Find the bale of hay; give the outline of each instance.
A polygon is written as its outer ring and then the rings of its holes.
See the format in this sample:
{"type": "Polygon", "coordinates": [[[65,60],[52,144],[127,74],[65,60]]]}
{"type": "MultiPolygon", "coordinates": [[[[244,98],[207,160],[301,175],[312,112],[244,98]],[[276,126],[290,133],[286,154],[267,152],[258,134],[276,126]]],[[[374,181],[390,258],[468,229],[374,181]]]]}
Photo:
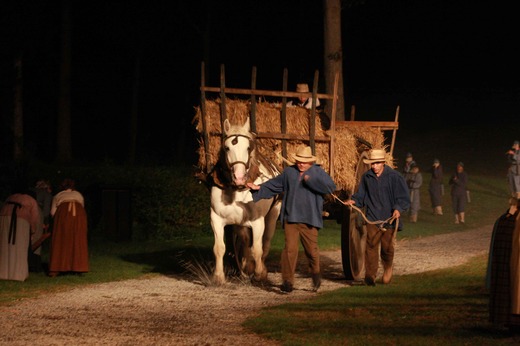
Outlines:
{"type": "MultiPolygon", "coordinates": [[[[369,148],[363,143],[369,143],[375,148],[386,148],[384,143],[385,139],[383,133],[376,128],[365,126],[336,126],[334,133],[334,145],[333,176],[338,189],[352,192],[358,183],[356,172],[360,158],[360,153],[369,148]]],[[[202,171],[216,164],[221,146],[221,140],[222,132],[220,120],[222,103],[220,99],[205,101],[206,124],[209,142],[208,163],[203,140],[200,140],[198,152],[199,156],[198,165],[202,171]]],[[[281,133],[281,107],[277,104],[266,102],[256,103],[256,131],[260,133],[281,133]]],[[[286,133],[294,135],[310,135],[310,111],[301,107],[286,107],[287,129],[286,133]]],[[[250,101],[242,100],[226,99],[226,116],[232,124],[243,124],[250,115],[251,105],[250,101]]],[[[282,140],[270,138],[257,138],[257,149],[266,157],[281,168],[285,164],[281,156],[282,150],[282,140]]],[[[315,141],[315,150],[318,162],[330,175],[330,141],[315,141]]],[[[315,136],[331,138],[327,123],[327,119],[324,114],[317,112],[315,122],[315,136]]],[[[292,161],[292,153],[296,152],[300,146],[309,145],[309,141],[295,140],[286,140],[287,152],[290,156],[285,159],[292,161]]],[[[196,107],[196,113],[192,122],[199,133],[203,134],[202,115],[201,107],[196,107]]],[[[388,157],[387,163],[393,166],[393,159],[388,157]]]]}

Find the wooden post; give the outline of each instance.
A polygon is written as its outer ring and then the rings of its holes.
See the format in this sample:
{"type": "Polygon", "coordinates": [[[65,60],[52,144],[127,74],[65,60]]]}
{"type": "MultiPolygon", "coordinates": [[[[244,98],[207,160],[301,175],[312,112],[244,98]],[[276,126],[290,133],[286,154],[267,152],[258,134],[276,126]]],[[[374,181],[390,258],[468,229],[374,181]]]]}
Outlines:
{"type": "MultiPolygon", "coordinates": [[[[282,99],[281,122],[281,130],[282,134],[286,134],[287,132],[287,121],[286,117],[287,101],[287,97],[283,95],[282,99]]],[[[285,93],[287,91],[288,83],[288,69],[284,67],[283,74],[283,82],[282,89],[285,93]]],[[[287,159],[287,141],[284,139],[282,139],[282,156],[287,159]]],[[[283,163],[283,167],[284,167],[288,166],[287,165],[285,161],[283,163]]]]}
{"type": "MultiPolygon", "coordinates": [[[[250,126],[251,132],[255,133],[255,135],[257,131],[256,128],[256,96],[252,93],[250,98],[251,100],[250,122],[250,126]]],[[[251,85],[251,90],[256,90],[256,86],[257,72],[256,66],[253,66],[252,70],[251,85]]]]}
{"type": "Polygon", "coordinates": [[[330,120],[331,123],[330,128],[329,160],[329,174],[333,180],[334,178],[334,154],[335,156],[334,150],[335,138],[336,120],[337,102],[338,98],[337,96],[339,81],[339,74],[340,73],[336,72],[334,82],[332,106],[332,112],[330,120]]]}
{"type": "Polygon", "coordinates": [[[203,131],[204,152],[205,154],[205,165],[206,173],[210,172],[211,169],[210,164],[210,160],[211,158],[209,152],[209,139],[207,127],[206,108],[206,102],[205,104],[206,98],[204,89],[205,83],[205,65],[202,61],[201,68],[201,119],[203,131]]]}
{"type": "Polygon", "coordinates": [[[309,125],[310,135],[310,140],[309,140],[313,155],[317,154],[316,153],[315,146],[316,120],[316,105],[318,82],[319,72],[320,71],[316,70],[314,76],[313,86],[312,93],[312,104],[310,117],[309,121],[310,121],[309,125]]]}
{"type": "Polygon", "coordinates": [[[220,74],[220,94],[221,102],[220,113],[221,117],[220,121],[221,123],[221,132],[223,138],[224,132],[224,123],[225,119],[227,119],[226,108],[226,104],[225,83],[225,68],[223,64],[221,65],[220,74]]]}
{"type": "Polygon", "coordinates": [[[355,119],[355,114],[356,110],[355,105],[353,105],[351,106],[350,121],[354,121],[355,119]]]}
{"type": "MultiPolygon", "coordinates": [[[[393,131],[392,140],[391,142],[390,155],[392,155],[393,157],[393,153],[395,142],[397,128],[394,128],[393,131]]],[[[398,123],[398,119],[400,108],[399,104],[396,109],[395,118],[395,123],[398,123]]]]}

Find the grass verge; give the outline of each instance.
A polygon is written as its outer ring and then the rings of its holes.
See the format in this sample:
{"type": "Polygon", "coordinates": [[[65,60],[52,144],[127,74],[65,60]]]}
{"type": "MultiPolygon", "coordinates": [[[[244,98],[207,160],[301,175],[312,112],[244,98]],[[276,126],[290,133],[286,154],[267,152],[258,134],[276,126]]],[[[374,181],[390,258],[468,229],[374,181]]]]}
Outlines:
{"type": "Polygon", "coordinates": [[[264,308],[257,317],[246,320],[244,327],[267,338],[279,341],[283,345],[482,345],[519,345],[520,337],[515,338],[506,330],[495,330],[488,321],[488,297],[485,284],[485,276],[487,265],[487,257],[481,256],[462,266],[413,275],[397,276],[390,285],[379,285],[375,287],[353,286],[322,294],[304,302],[264,308]]]}

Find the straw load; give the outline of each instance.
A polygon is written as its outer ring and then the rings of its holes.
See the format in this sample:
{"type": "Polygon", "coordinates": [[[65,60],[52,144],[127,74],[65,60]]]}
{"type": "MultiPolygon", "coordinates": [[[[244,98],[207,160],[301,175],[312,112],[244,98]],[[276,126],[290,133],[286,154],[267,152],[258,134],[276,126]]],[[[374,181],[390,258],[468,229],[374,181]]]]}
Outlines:
{"type": "MultiPolygon", "coordinates": [[[[338,189],[352,192],[358,183],[356,173],[361,152],[369,148],[363,143],[370,143],[373,148],[385,148],[383,132],[378,129],[366,126],[344,126],[337,124],[334,134],[334,144],[333,177],[338,189]]],[[[209,141],[208,152],[209,168],[216,164],[221,146],[221,134],[220,111],[221,103],[220,99],[205,101],[206,123],[209,141]]],[[[267,102],[256,103],[256,133],[281,133],[281,105],[267,102]]],[[[315,153],[317,157],[317,161],[330,175],[330,141],[320,141],[319,138],[330,138],[331,133],[328,127],[329,120],[324,114],[317,112],[315,131],[315,153]]],[[[309,136],[310,128],[309,122],[310,111],[301,107],[286,107],[287,135],[309,136]]],[[[226,116],[232,124],[242,125],[250,115],[251,105],[250,101],[226,99],[226,116]]],[[[257,150],[277,165],[283,167],[284,160],[282,156],[282,140],[270,138],[257,138],[257,150]]],[[[309,145],[309,140],[286,139],[288,157],[284,159],[292,160],[291,154],[296,152],[300,146],[309,145]]],[[[203,172],[208,167],[202,135],[198,151],[199,157],[198,166],[203,172]]],[[[193,123],[199,133],[203,133],[203,125],[201,120],[202,112],[200,107],[196,107],[196,112],[193,123]]],[[[386,159],[388,164],[393,165],[393,160],[390,156],[386,159]]]]}

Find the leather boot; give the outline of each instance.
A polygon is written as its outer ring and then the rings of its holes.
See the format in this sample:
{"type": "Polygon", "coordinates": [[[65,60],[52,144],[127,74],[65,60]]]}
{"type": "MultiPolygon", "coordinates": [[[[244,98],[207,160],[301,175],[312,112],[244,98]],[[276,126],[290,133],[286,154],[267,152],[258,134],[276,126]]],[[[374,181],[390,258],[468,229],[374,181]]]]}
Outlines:
{"type": "Polygon", "coordinates": [[[285,293],[289,293],[293,291],[293,284],[287,281],[284,281],[281,286],[281,291],[285,293]]]}
{"type": "Polygon", "coordinates": [[[442,206],[438,206],[434,209],[436,209],[436,214],[439,215],[443,215],[442,208],[442,206]]]}
{"type": "Polygon", "coordinates": [[[313,291],[316,292],[317,292],[321,285],[321,275],[319,274],[312,274],[313,291]]]}
{"type": "Polygon", "coordinates": [[[375,279],[372,277],[365,277],[364,281],[365,285],[370,286],[376,286],[375,279]]]}
{"type": "Polygon", "coordinates": [[[382,280],[383,284],[389,284],[392,278],[393,272],[393,266],[391,266],[389,267],[384,269],[384,274],[383,272],[382,280]]]}
{"type": "Polygon", "coordinates": [[[464,224],[465,222],[465,216],[464,214],[466,213],[462,212],[460,214],[459,212],[460,223],[464,224]]]}

